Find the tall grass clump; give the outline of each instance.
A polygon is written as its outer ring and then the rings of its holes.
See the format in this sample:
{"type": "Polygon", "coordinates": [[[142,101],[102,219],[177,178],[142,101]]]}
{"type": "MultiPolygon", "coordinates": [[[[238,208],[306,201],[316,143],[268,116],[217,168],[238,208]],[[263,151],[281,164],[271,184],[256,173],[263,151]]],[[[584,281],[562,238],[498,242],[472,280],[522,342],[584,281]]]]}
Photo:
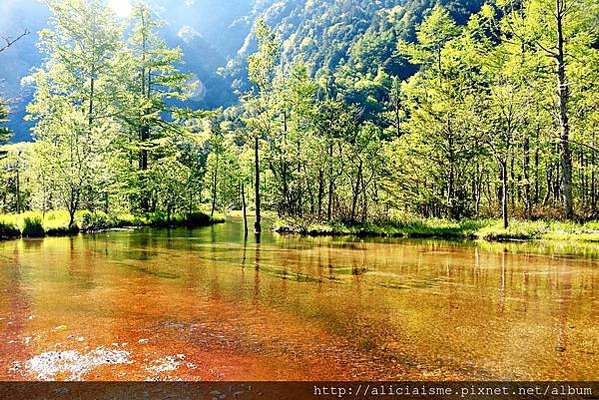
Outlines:
{"type": "Polygon", "coordinates": [[[544,221],[521,221],[515,220],[510,222],[508,229],[503,228],[501,221],[498,221],[480,230],[477,235],[481,239],[489,241],[517,241],[541,239],[549,230],[549,224],[544,221]]]}
{"type": "Polygon", "coordinates": [[[69,227],[70,217],[67,211],[61,210],[53,211],[46,212],[44,217],[43,224],[47,236],[69,236],[77,234],[79,230],[78,226],[76,225],[69,227]]]}
{"type": "Polygon", "coordinates": [[[36,216],[26,216],[23,221],[23,225],[22,234],[23,237],[32,238],[38,238],[45,237],[46,232],[43,226],[43,222],[40,216],[34,215],[36,216]]]}

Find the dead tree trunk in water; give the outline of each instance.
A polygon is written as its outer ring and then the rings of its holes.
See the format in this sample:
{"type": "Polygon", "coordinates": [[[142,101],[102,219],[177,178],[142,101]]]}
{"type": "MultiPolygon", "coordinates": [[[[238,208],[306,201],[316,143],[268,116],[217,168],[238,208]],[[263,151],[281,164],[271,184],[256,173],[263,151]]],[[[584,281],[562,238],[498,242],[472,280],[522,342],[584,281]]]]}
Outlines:
{"type": "Polygon", "coordinates": [[[242,206],[244,225],[244,230],[247,235],[249,229],[248,228],[247,209],[246,200],[245,189],[245,185],[242,181],[241,186],[241,190],[242,206]]]}
{"type": "Polygon", "coordinates": [[[255,135],[255,184],[255,215],[254,230],[256,234],[260,234],[262,230],[261,223],[261,209],[260,186],[260,170],[259,147],[259,136],[255,135]]]}

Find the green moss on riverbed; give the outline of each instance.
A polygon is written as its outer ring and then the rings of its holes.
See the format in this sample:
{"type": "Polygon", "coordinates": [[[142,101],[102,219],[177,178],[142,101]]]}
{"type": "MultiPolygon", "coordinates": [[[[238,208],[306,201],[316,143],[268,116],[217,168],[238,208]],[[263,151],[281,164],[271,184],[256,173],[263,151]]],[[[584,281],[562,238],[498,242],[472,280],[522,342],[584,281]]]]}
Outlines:
{"type": "Polygon", "coordinates": [[[508,229],[503,229],[501,221],[493,220],[468,220],[459,222],[440,219],[411,219],[413,220],[393,221],[382,224],[362,224],[348,225],[336,223],[332,224],[317,224],[303,223],[296,221],[278,221],[275,225],[275,231],[284,234],[298,234],[308,236],[342,236],[375,237],[424,238],[457,239],[496,241],[563,240],[593,242],[599,242],[599,222],[576,223],[572,222],[540,221],[513,221],[508,229]]]}

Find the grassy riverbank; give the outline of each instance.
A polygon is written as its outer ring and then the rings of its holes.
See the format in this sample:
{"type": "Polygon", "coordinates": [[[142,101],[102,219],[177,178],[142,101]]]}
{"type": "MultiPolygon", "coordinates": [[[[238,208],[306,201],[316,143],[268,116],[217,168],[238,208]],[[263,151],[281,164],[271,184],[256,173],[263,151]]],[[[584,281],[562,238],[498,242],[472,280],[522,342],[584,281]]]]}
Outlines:
{"type": "Polygon", "coordinates": [[[107,214],[100,212],[81,211],[76,214],[75,227],[69,228],[69,214],[65,211],[51,211],[44,215],[39,212],[28,212],[21,214],[8,214],[0,215],[0,240],[15,239],[21,237],[67,236],[81,232],[90,233],[129,227],[167,227],[182,226],[195,227],[206,226],[217,223],[221,223],[225,221],[222,216],[211,217],[210,215],[200,212],[189,214],[174,214],[169,219],[165,213],[150,213],[136,216],[131,214],[107,214]]]}
{"type": "Polygon", "coordinates": [[[368,224],[346,225],[337,223],[331,224],[308,224],[295,221],[278,221],[274,226],[275,231],[284,234],[297,234],[309,236],[343,236],[376,237],[431,238],[456,239],[479,239],[489,241],[558,240],[563,240],[593,242],[599,242],[599,221],[589,222],[582,224],[571,222],[543,221],[513,221],[508,229],[503,229],[501,221],[495,220],[468,220],[459,222],[437,219],[408,219],[388,222],[384,224],[368,224]]]}

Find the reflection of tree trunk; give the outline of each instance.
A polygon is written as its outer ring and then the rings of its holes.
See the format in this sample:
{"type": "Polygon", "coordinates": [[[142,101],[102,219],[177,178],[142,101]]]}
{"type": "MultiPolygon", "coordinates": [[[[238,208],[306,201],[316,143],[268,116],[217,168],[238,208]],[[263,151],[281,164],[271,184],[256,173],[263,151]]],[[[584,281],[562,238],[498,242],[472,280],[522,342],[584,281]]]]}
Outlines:
{"type": "Polygon", "coordinates": [[[570,304],[571,282],[571,274],[564,274],[563,276],[565,281],[562,285],[557,285],[560,290],[559,316],[558,317],[557,333],[555,350],[559,352],[563,352],[567,351],[568,339],[567,335],[568,331],[568,320],[570,304]]]}
{"type": "Polygon", "coordinates": [[[242,264],[241,262],[242,268],[243,269],[245,269],[247,258],[247,243],[248,239],[247,230],[245,235],[244,236],[243,247],[242,264]]]}
{"type": "Polygon", "coordinates": [[[523,275],[523,293],[524,311],[526,312],[528,311],[529,303],[529,293],[530,281],[529,262],[530,256],[528,255],[527,254],[525,262],[523,263],[525,270],[524,268],[523,275]]]}
{"type": "Polygon", "coordinates": [[[254,302],[257,303],[260,298],[260,265],[261,261],[260,246],[259,242],[256,243],[255,251],[254,270],[255,270],[254,289],[254,302]]]}
{"type": "Polygon", "coordinates": [[[506,287],[506,279],[507,257],[508,252],[507,248],[504,248],[501,258],[501,284],[500,288],[499,309],[499,314],[503,314],[505,309],[506,287]]]}
{"type": "Polygon", "coordinates": [[[476,285],[478,285],[478,281],[480,274],[480,266],[481,264],[479,248],[475,247],[474,252],[474,271],[473,276],[474,282],[472,282],[476,285]]]}
{"type": "Polygon", "coordinates": [[[331,252],[331,248],[329,244],[327,255],[328,255],[327,259],[327,263],[329,274],[329,279],[334,279],[335,276],[334,271],[333,261],[331,252]]]}

